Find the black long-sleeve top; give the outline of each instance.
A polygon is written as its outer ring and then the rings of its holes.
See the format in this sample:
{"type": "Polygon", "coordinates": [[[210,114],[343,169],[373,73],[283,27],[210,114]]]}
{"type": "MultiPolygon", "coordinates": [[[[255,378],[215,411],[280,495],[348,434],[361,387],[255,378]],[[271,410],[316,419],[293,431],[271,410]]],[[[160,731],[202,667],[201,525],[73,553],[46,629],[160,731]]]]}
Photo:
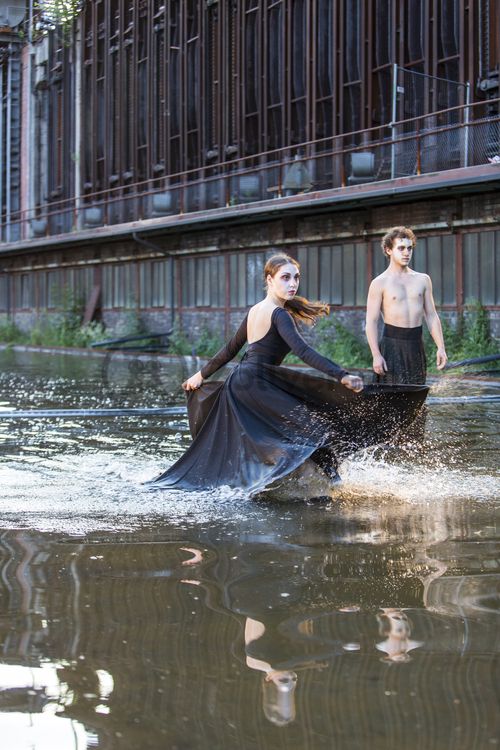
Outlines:
{"type": "MultiPolygon", "coordinates": [[[[246,357],[251,363],[253,356],[259,361],[274,365],[280,365],[287,353],[291,351],[308,365],[328,375],[339,382],[348,372],[329,359],[321,355],[306,342],[298,330],[294,318],[286,309],[278,307],[273,310],[270,328],[263,338],[249,344],[246,357]]],[[[201,369],[201,374],[204,379],[211,375],[234,358],[247,341],[247,315],[242,322],[237,332],[223,348],[201,369]]]]}

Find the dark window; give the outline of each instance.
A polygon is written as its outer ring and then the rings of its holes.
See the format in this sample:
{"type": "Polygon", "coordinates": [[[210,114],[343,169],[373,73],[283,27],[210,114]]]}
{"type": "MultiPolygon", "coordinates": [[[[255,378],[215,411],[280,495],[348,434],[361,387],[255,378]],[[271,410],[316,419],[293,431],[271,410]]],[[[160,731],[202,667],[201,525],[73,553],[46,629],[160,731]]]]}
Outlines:
{"type": "Polygon", "coordinates": [[[292,21],[291,48],[292,78],[292,97],[295,99],[305,96],[306,92],[307,60],[307,17],[305,0],[295,0],[293,4],[292,21]]]}
{"type": "Polygon", "coordinates": [[[53,309],[61,306],[64,285],[63,284],[63,271],[59,270],[46,272],[45,284],[46,282],[46,308],[53,309]]]}
{"type": "Polygon", "coordinates": [[[412,265],[415,270],[429,275],[432,282],[434,299],[437,305],[454,305],[456,301],[456,265],[455,244],[454,237],[449,236],[419,237],[414,253],[412,265]]]}
{"type": "Polygon", "coordinates": [[[334,7],[331,0],[318,0],[317,23],[317,97],[321,98],[333,95],[334,57],[334,7]]]}
{"type": "Polygon", "coordinates": [[[245,63],[245,106],[247,114],[255,113],[258,109],[259,75],[259,46],[258,42],[260,30],[257,25],[258,15],[256,10],[254,10],[246,15],[245,24],[245,50],[246,54],[245,63]]]}
{"type": "Polygon", "coordinates": [[[80,306],[84,306],[90,296],[93,287],[94,271],[92,267],[87,267],[83,268],[67,269],[65,282],[67,288],[71,295],[74,302],[80,306]]]}
{"type": "Polygon", "coordinates": [[[8,312],[8,293],[9,277],[6,275],[2,275],[0,278],[0,312],[8,312]]]}
{"type": "Polygon", "coordinates": [[[459,6],[462,5],[455,0],[439,0],[439,24],[438,47],[438,58],[448,58],[458,54],[459,32],[459,6]]]}
{"type": "Polygon", "coordinates": [[[282,103],[283,98],[282,80],[283,74],[283,33],[282,6],[280,4],[270,10],[268,16],[268,66],[267,82],[268,102],[270,105],[282,103]]]}
{"type": "Polygon", "coordinates": [[[15,285],[14,283],[15,295],[15,305],[16,309],[21,309],[25,310],[35,308],[33,276],[32,274],[25,273],[23,274],[18,274],[14,277],[15,285]]]}
{"type": "Polygon", "coordinates": [[[486,305],[500,305],[500,231],[489,231],[487,232],[471,233],[464,236],[463,240],[464,278],[464,295],[466,302],[475,299],[486,305]]]}
{"type": "Polygon", "coordinates": [[[132,264],[120,264],[118,265],[107,265],[103,267],[102,277],[103,293],[103,299],[102,304],[104,309],[122,308],[131,309],[135,308],[137,296],[136,289],[136,267],[132,264]]]}
{"type": "Polygon", "coordinates": [[[263,272],[266,260],[272,253],[259,252],[257,253],[235,253],[230,255],[229,262],[230,307],[247,307],[263,299],[265,295],[264,288],[263,272]]]}
{"type": "Polygon", "coordinates": [[[405,64],[410,64],[424,59],[425,41],[425,36],[428,27],[425,16],[425,6],[426,0],[407,0],[405,38],[406,42],[405,49],[405,64]]]}
{"type": "Polygon", "coordinates": [[[225,307],[225,279],[224,258],[220,255],[210,257],[195,257],[181,260],[182,307],[225,307]]]}
{"type": "Polygon", "coordinates": [[[367,261],[367,245],[363,243],[347,243],[342,245],[300,248],[298,254],[304,280],[301,284],[301,293],[311,299],[321,300],[332,305],[361,306],[366,305],[367,283],[366,271],[367,261]]]}
{"type": "Polygon", "coordinates": [[[283,144],[283,80],[284,70],[283,21],[282,2],[270,8],[268,12],[267,51],[267,139],[266,149],[280,148],[283,144]]]}
{"type": "Polygon", "coordinates": [[[344,115],[343,130],[347,133],[361,129],[362,125],[361,83],[360,79],[362,42],[361,25],[361,15],[360,0],[351,0],[345,7],[345,30],[344,45],[345,51],[344,74],[344,115]]]}
{"type": "Polygon", "coordinates": [[[392,2],[389,0],[376,0],[375,5],[375,62],[377,66],[382,66],[391,62],[391,42],[396,30],[392,26],[392,2]]]}
{"type": "Polygon", "coordinates": [[[159,174],[165,166],[165,154],[164,150],[165,136],[166,103],[165,90],[165,26],[163,13],[155,20],[153,42],[152,87],[153,94],[151,105],[152,112],[151,125],[151,156],[153,168],[159,174]]]}
{"type": "Polygon", "coordinates": [[[363,41],[361,33],[361,15],[360,0],[350,0],[345,6],[345,79],[348,82],[360,80],[361,54],[363,41]]]}
{"type": "Polygon", "coordinates": [[[160,261],[150,261],[142,262],[139,267],[140,303],[140,308],[162,308],[170,306],[172,302],[172,290],[171,277],[173,260],[162,260],[160,261]]]}
{"type": "Polygon", "coordinates": [[[378,71],[374,80],[375,87],[374,94],[374,99],[375,111],[373,116],[374,124],[385,124],[391,121],[392,111],[392,72],[389,67],[378,71]]]}

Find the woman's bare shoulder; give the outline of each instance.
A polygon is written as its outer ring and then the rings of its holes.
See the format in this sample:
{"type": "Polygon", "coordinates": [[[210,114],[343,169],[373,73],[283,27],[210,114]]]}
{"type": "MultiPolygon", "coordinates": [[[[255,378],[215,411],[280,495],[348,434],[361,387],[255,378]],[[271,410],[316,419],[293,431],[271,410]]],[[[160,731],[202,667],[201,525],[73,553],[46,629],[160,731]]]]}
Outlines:
{"type": "Polygon", "coordinates": [[[273,304],[266,300],[262,300],[261,302],[257,303],[250,308],[247,314],[249,319],[257,319],[264,318],[267,316],[271,316],[274,310],[277,306],[273,304]]]}

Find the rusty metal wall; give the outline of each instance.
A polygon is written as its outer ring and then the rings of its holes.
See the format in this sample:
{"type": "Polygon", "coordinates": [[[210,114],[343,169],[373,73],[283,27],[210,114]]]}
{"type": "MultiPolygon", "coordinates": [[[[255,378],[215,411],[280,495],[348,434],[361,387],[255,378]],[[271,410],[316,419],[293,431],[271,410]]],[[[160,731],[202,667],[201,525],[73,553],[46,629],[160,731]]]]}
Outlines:
{"type": "MultiPolygon", "coordinates": [[[[125,200],[129,185],[166,176],[165,187],[181,172],[196,170],[183,180],[212,176],[211,165],[255,154],[257,163],[272,156],[257,156],[275,149],[382,125],[391,120],[392,68],[394,63],[421,74],[472,82],[473,100],[488,95],[475,86],[480,74],[499,69],[498,8],[494,0],[475,3],[465,0],[245,0],[87,0],[82,16],[83,32],[82,188],[85,195],[114,188],[115,208],[127,221],[134,213],[134,202],[125,200]]],[[[429,84],[424,91],[427,112],[461,103],[429,84]]],[[[362,131],[349,140],[363,143],[362,131]]],[[[192,202],[200,200],[198,189],[193,191],[192,202]]]]}

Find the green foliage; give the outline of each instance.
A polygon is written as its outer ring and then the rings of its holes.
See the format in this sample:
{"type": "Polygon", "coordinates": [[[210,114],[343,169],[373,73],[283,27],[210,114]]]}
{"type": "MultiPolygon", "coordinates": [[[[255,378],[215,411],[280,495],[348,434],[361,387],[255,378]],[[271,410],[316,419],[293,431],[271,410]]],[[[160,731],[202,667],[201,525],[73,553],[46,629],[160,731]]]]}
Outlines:
{"type": "Polygon", "coordinates": [[[52,346],[75,347],[83,348],[89,346],[93,343],[101,340],[107,336],[106,331],[103,325],[97,322],[92,322],[84,326],[80,326],[79,324],[73,325],[70,319],[61,316],[55,319],[42,318],[30,332],[28,343],[41,346],[52,346]]]}
{"type": "Polygon", "coordinates": [[[50,29],[56,27],[61,27],[64,31],[68,30],[76,17],[82,9],[83,4],[82,0],[39,0],[34,2],[34,10],[38,12],[41,26],[46,29],[50,29]]]}
{"type": "Polygon", "coordinates": [[[218,352],[224,344],[222,337],[218,333],[213,331],[206,326],[203,326],[197,336],[194,349],[197,356],[210,358],[218,352]]]}
{"type": "Polygon", "coordinates": [[[319,320],[315,327],[315,346],[319,352],[347,369],[358,367],[362,368],[371,367],[372,359],[368,345],[365,341],[359,338],[332,316],[319,320]]]}
{"type": "Polygon", "coordinates": [[[177,323],[175,323],[173,332],[169,338],[169,344],[168,353],[182,355],[192,355],[207,358],[211,357],[223,346],[224,342],[223,338],[216,332],[204,325],[197,334],[193,342],[189,339],[177,323]]]}
{"type": "Polygon", "coordinates": [[[179,325],[177,321],[174,324],[172,333],[169,337],[168,354],[184,355],[191,355],[193,348],[187,337],[179,325]]]}
{"type": "Polygon", "coordinates": [[[141,335],[147,333],[144,323],[136,308],[133,306],[124,310],[120,316],[119,321],[115,328],[111,331],[107,331],[109,335],[115,338],[141,335]]]}
{"type": "Polygon", "coordinates": [[[86,347],[92,343],[106,337],[106,331],[103,325],[97,322],[92,322],[84,326],[81,325],[83,301],[72,293],[68,288],[62,288],[55,296],[55,305],[60,309],[59,313],[40,317],[30,332],[23,331],[13,322],[7,319],[0,327],[0,341],[16,344],[28,344],[42,346],[86,347]]]}
{"type": "Polygon", "coordinates": [[[493,340],[491,335],[489,317],[488,311],[476,300],[469,300],[466,306],[466,315],[464,327],[463,345],[465,352],[465,356],[472,357],[478,357],[494,353],[498,351],[498,343],[493,340]]]}
{"type": "MultiPolygon", "coordinates": [[[[476,300],[470,300],[466,303],[464,314],[459,317],[455,327],[451,326],[446,320],[441,320],[447,355],[450,362],[484,356],[498,352],[500,348],[499,343],[493,339],[491,335],[488,311],[476,300]]],[[[429,333],[425,329],[424,340],[429,370],[436,371],[436,347],[429,333]]],[[[484,364],[480,366],[485,369],[489,367],[498,367],[498,363],[484,364]]]]}
{"type": "Polygon", "coordinates": [[[24,333],[13,321],[6,318],[3,322],[0,323],[0,342],[13,344],[14,343],[27,343],[28,339],[28,334],[24,333]]]}

